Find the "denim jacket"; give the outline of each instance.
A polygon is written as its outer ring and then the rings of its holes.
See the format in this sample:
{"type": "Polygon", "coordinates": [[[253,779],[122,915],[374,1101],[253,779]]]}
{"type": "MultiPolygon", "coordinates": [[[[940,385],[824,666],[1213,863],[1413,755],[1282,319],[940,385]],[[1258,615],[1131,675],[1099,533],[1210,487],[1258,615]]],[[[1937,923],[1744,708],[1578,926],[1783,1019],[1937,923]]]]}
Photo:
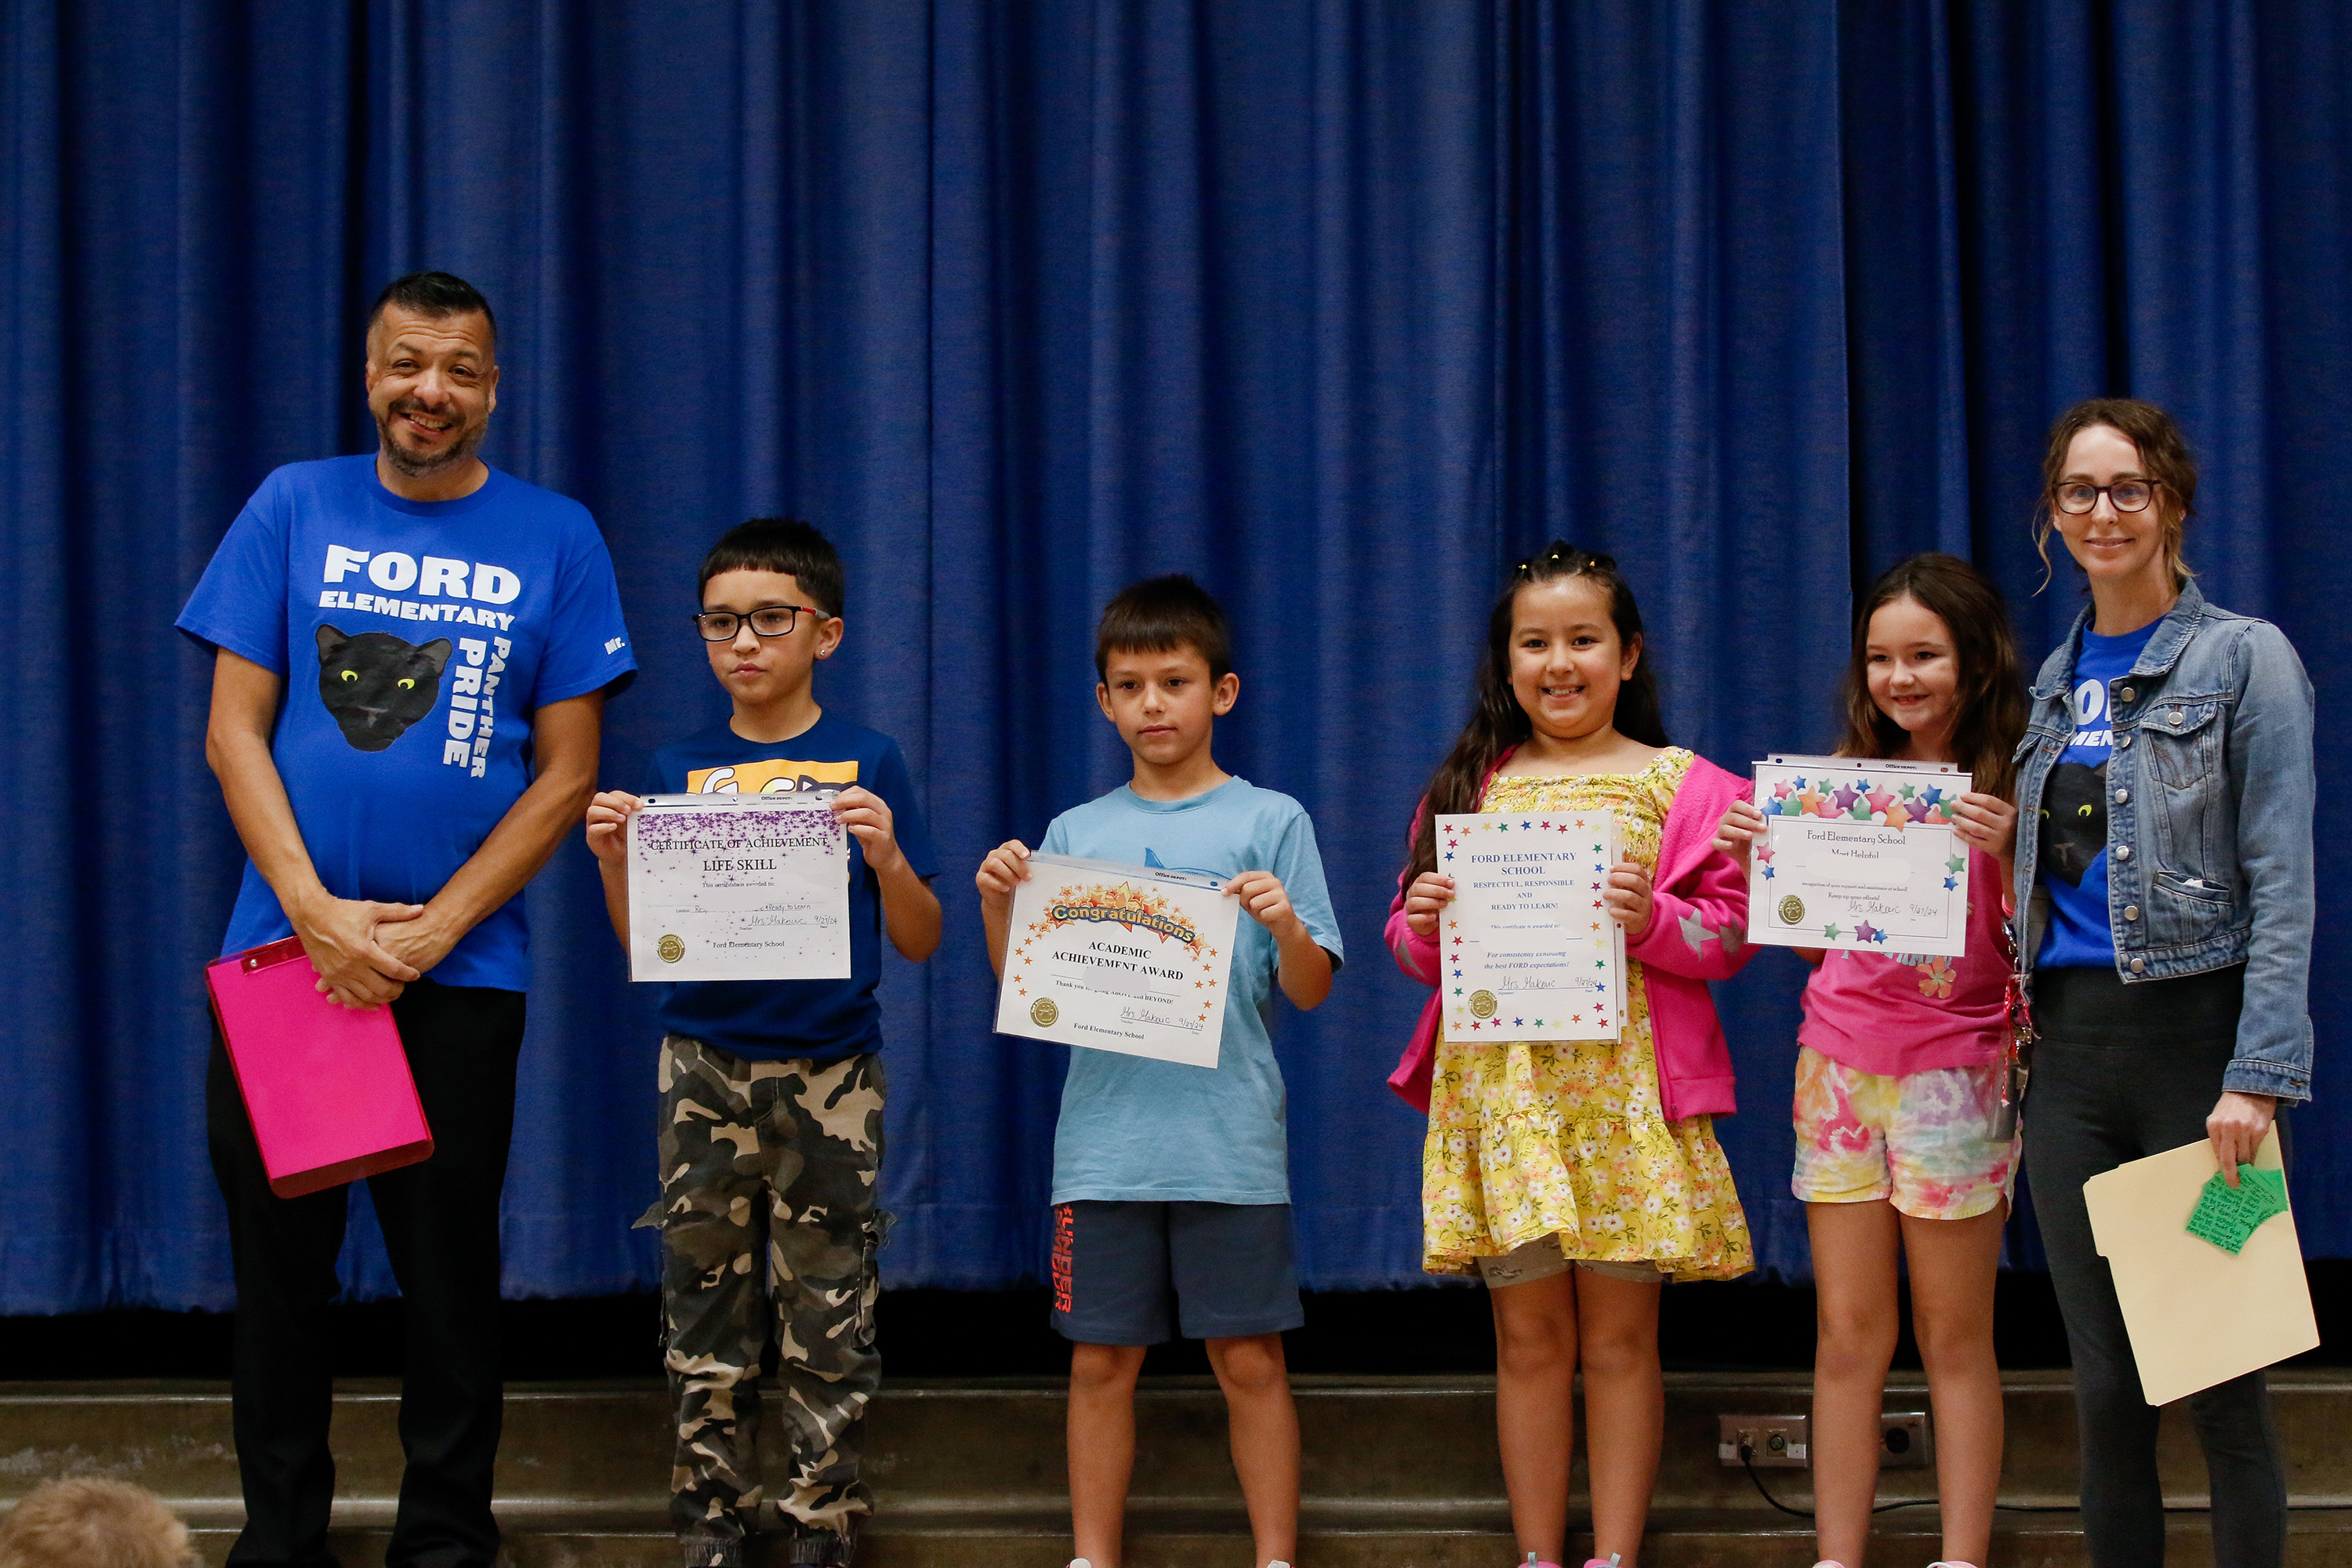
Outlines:
{"type": "MultiPolygon", "coordinates": [[[[2245,963],[2244,1002],[2223,1089],[2308,1100],[2314,1047],[2306,990],[2315,918],[2314,692],[2296,651],[2274,625],[2210,605],[2192,581],[2160,623],[2129,673],[2109,683],[2114,742],[2105,777],[2110,921],[2120,978],[2126,983],[2186,975],[2245,963]]],[[[2074,664],[2092,613],[2087,607],[2035,679],[2029,730],[2018,748],[2015,905],[2024,966],[2034,962],[2041,933],[2025,928],[2036,879],[2043,785],[2072,738],[2074,664]]]]}

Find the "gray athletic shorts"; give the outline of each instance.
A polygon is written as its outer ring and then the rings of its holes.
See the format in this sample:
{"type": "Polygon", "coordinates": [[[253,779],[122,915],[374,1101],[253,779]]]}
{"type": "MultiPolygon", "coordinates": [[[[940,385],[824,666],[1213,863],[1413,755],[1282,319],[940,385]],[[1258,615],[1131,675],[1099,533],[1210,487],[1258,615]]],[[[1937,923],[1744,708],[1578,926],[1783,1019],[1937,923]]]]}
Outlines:
{"type": "Polygon", "coordinates": [[[1304,1323],[1293,1256],[1291,1208],[1286,1205],[1245,1205],[1202,1202],[1086,1201],[1055,1205],[1052,1256],[1053,1325],[1065,1337],[1076,1342],[1122,1346],[1150,1346],[1182,1334],[1192,1339],[1241,1338],[1286,1331],[1304,1323]]]}
{"type": "Polygon", "coordinates": [[[1524,1283],[1559,1275],[1573,1268],[1604,1277],[1636,1283],[1661,1283],[1665,1277],[1654,1262],[1618,1262],[1581,1258],[1570,1259],[1565,1255],[1559,1235],[1555,1232],[1521,1246],[1508,1254],[1476,1258],[1480,1276],[1490,1289],[1524,1283]]]}

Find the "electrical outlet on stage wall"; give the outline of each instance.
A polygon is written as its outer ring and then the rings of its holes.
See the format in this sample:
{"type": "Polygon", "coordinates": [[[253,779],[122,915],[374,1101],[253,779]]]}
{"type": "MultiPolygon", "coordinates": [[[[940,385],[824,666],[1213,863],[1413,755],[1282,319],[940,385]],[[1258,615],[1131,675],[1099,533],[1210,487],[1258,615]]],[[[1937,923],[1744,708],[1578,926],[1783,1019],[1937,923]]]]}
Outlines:
{"type": "Polygon", "coordinates": [[[1746,1463],[1757,1468],[1809,1468],[1809,1417],[1800,1415],[1720,1415],[1718,1455],[1722,1465],[1737,1468],[1746,1463]]]}
{"type": "Polygon", "coordinates": [[[1925,1468],[1932,1465],[1934,1455],[1932,1425],[1928,1414],[1922,1412],[1886,1412],[1882,1414],[1882,1468],[1925,1468]]]}

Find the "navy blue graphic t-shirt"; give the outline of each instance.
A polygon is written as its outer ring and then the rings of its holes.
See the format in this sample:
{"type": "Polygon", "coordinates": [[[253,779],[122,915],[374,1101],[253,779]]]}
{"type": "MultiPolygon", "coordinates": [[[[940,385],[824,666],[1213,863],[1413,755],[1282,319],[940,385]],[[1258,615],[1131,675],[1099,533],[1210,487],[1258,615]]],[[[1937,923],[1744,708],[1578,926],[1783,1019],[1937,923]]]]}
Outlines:
{"type": "Polygon", "coordinates": [[[2074,673],[2073,736],[2045,784],[2042,800],[2038,857],[2041,879],[2051,898],[2051,920],[2037,963],[2055,967],[2112,967],[2116,959],[2109,911],[2107,768],[2112,748],[2109,683],[2130,673],[2161,620],[2115,637],[2084,633],[2074,673]]]}
{"type": "MultiPolygon", "coordinates": [[[[859,839],[849,837],[851,976],[844,980],[669,982],[657,1010],[663,1026],[748,1060],[807,1058],[824,1063],[881,1046],[880,1008],[874,994],[879,980],[884,927],[877,876],[867,867],[859,839]]],[[[928,879],[938,873],[938,855],[898,743],[886,736],[824,712],[810,729],[786,742],[747,741],[725,722],[657,751],[645,794],[713,793],[789,794],[826,803],[856,784],[881,797],[892,814],[894,835],[915,874],[928,879]]]]}
{"type": "MultiPolygon", "coordinates": [[[[289,465],[269,475],[231,526],[175,624],[201,644],[229,650],[282,677],[286,689],[272,750],[306,847],[323,886],[336,897],[424,904],[476,851],[530,783],[530,725],[538,707],[626,684],[635,670],[609,554],[590,514],[578,503],[493,469],[475,494],[445,503],[410,502],[380,485],[373,454],[289,465]]],[[[524,904],[520,894],[469,931],[431,973],[444,984],[525,990],[530,973],[524,904]]],[[[292,934],[273,891],[248,861],[222,951],[232,953],[292,934]]]]}

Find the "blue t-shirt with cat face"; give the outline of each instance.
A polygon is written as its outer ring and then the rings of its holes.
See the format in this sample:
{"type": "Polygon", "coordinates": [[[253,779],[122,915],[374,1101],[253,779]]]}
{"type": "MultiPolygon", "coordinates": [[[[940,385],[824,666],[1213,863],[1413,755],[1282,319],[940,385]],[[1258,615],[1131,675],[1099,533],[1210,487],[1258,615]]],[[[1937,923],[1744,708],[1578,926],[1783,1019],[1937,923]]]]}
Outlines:
{"type": "Polygon", "coordinates": [[[2129,673],[2160,622],[2113,637],[2084,632],[2074,672],[2074,731],[2045,784],[2038,829],[2040,879],[2050,895],[2051,919],[2037,964],[2047,967],[2112,967],[2116,961],[2109,900],[2106,770],[2112,752],[2110,684],[2129,673]]]}
{"type": "MultiPolygon", "coordinates": [[[[229,650],[282,677],[286,689],[272,747],[304,843],[323,886],[336,897],[424,904],[477,850],[531,782],[529,728],[539,706],[625,686],[635,672],[610,558],[592,517],[581,504],[494,469],[473,495],[444,503],[410,502],[380,485],[373,454],[289,465],[269,475],[232,525],[175,624],[201,644],[229,650]]],[[[430,973],[443,984],[525,990],[528,979],[527,927],[520,894],[471,930],[430,973]]],[[[291,935],[291,926],[270,889],[248,861],[222,951],[229,953],[291,935]]]]}

